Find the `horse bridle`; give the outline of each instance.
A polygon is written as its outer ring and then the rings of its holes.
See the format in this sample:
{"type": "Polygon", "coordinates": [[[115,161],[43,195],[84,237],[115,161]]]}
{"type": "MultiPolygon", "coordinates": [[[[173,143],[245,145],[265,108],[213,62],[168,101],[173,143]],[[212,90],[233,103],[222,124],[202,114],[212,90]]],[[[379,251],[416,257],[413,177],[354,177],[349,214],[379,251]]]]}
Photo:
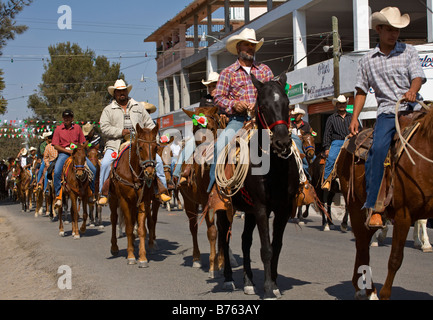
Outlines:
{"type": "Polygon", "coordinates": [[[145,169],[150,166],[155,168],[156,166],[156,160],[151,159],[151,144],[156,142],[156,140],[146,140],[138,138],[136,138],[138,142],[139,141],[148,144],[149,148],[149,159],[143,160],[142,161],[138,146],[136,149],[136,152],[139,160],[139,164],[142,169],[145,169]]]}

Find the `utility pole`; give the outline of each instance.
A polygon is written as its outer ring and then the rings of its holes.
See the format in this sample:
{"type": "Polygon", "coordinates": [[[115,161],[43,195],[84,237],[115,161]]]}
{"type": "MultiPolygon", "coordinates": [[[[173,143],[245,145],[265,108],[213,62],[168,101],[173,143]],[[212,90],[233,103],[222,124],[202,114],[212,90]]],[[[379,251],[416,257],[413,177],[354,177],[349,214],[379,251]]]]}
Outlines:
{"type": "Polygon", "coordinates": [[[339,65],[340,57],[340,41],[338,31],[338,21],[337,17],[333,16],[332,19],[333,44],[333,58],[334,80],[334,97],[337,98],[340,94],[340,69],[339,65]]]}

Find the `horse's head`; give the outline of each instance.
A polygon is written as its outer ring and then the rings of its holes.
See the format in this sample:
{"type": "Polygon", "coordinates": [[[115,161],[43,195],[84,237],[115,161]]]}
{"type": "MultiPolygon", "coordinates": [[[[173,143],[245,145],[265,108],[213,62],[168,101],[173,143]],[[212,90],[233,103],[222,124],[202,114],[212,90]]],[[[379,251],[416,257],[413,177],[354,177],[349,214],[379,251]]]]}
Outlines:
{"type": "Polygon", "coordinates": [[[258,91],[256,106],[256,119],[258,119],[257,124],[259,128],[269,130],[271,134],[271,147],[276,154],[281,157],[287,157],[291,152],[291,140],[290,125],[288,121],[289,117],[289,100],[284,90],[286,83],[286,76],[284,72],[280,76],[268,82],[264,83],[258,81],[252,73],[251,78],[254,85],[258,91]]]}
{"type": "Polygon", "coordinates": [[[131,144],[131,148],[135,145],[135,150],[138,161],[142,171],[144,175],[144,179],[147,184],[154,180],[155,175],[156,159],[157,149],[158,145],[157,140],[158,128],[158,124],[152,129],[145,128],[141,128],[138,123],[136,126],[136,134],[131,144]]]}
{"type": "MultiPolygon", "coordinates": [[[[188,116],[188,117],[192,119],[193,123],[193,134],[197,139],[196,133],[200,130],[209,130],[205,133],[211,133],[215,140],[217,136],[217,132],[218,128],[221,128],[221,119],[218,113],[218,107],[199,107],[192,111],[182,109],[188,116]]],[[[197,145],[201,144],[205,139],[206,134],[203,134],[201,140],[196,141],[197,145]]]]}
{"type": "Polygon", "coordinates": [[[72,163],[74,172],[77,179],[83,182],[87,177],[88,179],[86,168],[85,169],[86,161],[86,142],[82,143],[84,144],[71,144],[72,154],[72,163]]]}
{"type": "Polygon", "coordinates": [[[303,150],[306,156],[309,163],[311,163],[314,157],[315,153],[315,143],[314,136],[309,132],[305,132],[301,130],[302,138],[301,138],[303,146],[303,150]]]}
{"type": "Polygon", "coordinates": [[[157,152],[161,158],[163,163],[164,168],[164,172],[166,180],[166,181],[170,181],[171,179],[171,170],[172,156],[172,152],[170,147],[174,139],[173,135],[168,141],[164,142],[160,142],[160,143],[157,148],[157,152]]]}

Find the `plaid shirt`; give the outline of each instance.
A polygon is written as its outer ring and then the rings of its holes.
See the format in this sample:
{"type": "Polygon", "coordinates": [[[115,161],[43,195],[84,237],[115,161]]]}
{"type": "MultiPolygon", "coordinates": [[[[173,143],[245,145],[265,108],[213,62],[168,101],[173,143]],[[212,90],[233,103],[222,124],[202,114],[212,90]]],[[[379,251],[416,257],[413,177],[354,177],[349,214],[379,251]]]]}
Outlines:
{"type": "MultiPolygon", "coordinates": [[[[378,103],[377,114],[384,113],[390,114],[395,112],[395,106],[398,100],[402,98],[406,92],[410,89],[411,83],[415,78],[422,78],[425,84],[426,78],[420,63],[420,59],[417,51],[413,46],[399,42],[397,42],[395,47],[388,56],[384,55],[380,50],[379,45],[361,58],[359,63],[357,79],[355,87],[361,89],[363,92],[368,93],[370,86],[374,91],[378,103]]],[[[407,103],[402,103],[399,110],[407,110],[407,103]]],[[[421,100],[419,93],[416,100],[421,100]]]]}
{"type": "MultiPolygon", "coordinates": [[[[254,86],[250,77],[240,64],[238,59],[236,62],[223,70],[220,74],[217,84],[214,100],[216,104],[222,112],[228,115],[233,115],[236,113],[233,107],[236,101],[243,101],[251,104],[255,104],[257,96],[257,90],[254,86]]],[[[267,65],[252,63],[251,72],[259,81],[264,82],[270,81],[273,77],[273,73],[267,65]]]]}
{"type": "Polygon", "coordinates": [[[53,161],[57,158],[58,154],[58,152],[50,142],[45,148],[43,159],[45,163],[45,165],[48,169],[48,167],[52,161],[53,161]]]}

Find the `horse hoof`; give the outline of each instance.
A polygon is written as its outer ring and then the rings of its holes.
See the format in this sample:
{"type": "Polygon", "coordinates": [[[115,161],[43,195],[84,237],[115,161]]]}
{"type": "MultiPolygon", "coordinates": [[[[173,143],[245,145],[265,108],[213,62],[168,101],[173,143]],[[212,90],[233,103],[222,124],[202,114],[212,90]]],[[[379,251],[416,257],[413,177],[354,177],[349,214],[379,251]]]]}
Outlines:
{"type": "Polygon", "coordinates": [[[78,234],[79,235],[74,235],[73,238],[75,240],[80,239],[80,235],[78,234]]]}
{"type": "Polygon", "coordinates": [[[280,299],[282,297],[281,293],[279,289],[274,289],[273,292],[277,299],[280,299]]]}
{"type": "Polygon", "coordinates": [[[371,247],[378,247],[379,246],[377,241],[375,241],[371,243],[370,246],[371,247]]]}
{"type": "Polygon", "coordinates": [[[328,224],[324,224],[326,225],[323,225],[323,231],[330,231],[329,225],[328,224]]]}
{"type": "Polygon", "coordinates": [[[135,258],[128,258],[127,261],[127,265],[135,265],[137,263],[135,258]]]}
{"type": "Polygon", "coordinates": [[[422,247],[421,249],[423,253],[429,253],[433,252],[433,248],[430,246],[428,247],[422,247]]]}
{"type": "Polygon", "coordinates": [[[254,295],[256,294],[255,289],[255,287],[253,286],[245,286],[244,289],[244,294],[249,295],[254,295]]]}
{"type": "Polygon", "coordinates": [[[99,225],[98,228],[99,230],[104,229],[104,226],[103,225],[99,225]]]}
{"type": "Polygon", "coordinates": [[[93,228],[94,226],[95,228],[95,224],[94,223],[90,223],[89,227],[93,228]]]}
{"type": "Polygon", "coordinates": [[[202,266],[202,265],[200,261],[193,261],[193,263],[192,267],[195,268],[201,268],[202,266]]]}
{"type": "Polygon", "coordinates": [[[213,279],[215,279],[217,273],[215,272],[217,271],[209,271],[208,278],[213,279]]]}
{"type": "Polygon", "coordinates": [[[65,235],[64,231],[60,231],[59,234],[59,236],[64,237],[65,235]]]}
{"type": "Polygon", "coordinates": [[[342,223],[340,226],[342,232],[347,232],[348,228],[348,225],[346,223],[342,223]]]}
{"type": "Polygon", "coordinates": [[[233,281],[227,281],[229,282],[224,282],[223,285],[223,290],[230,291],[234,291],[235,289],[235,285],[233,281]]]}
{"type": "Polygon", "coordinates": [[[138,267],[141,268],[148,268],[149,266],[149,265],[148,261],[139,261],[138,263],[138,267]]]}

